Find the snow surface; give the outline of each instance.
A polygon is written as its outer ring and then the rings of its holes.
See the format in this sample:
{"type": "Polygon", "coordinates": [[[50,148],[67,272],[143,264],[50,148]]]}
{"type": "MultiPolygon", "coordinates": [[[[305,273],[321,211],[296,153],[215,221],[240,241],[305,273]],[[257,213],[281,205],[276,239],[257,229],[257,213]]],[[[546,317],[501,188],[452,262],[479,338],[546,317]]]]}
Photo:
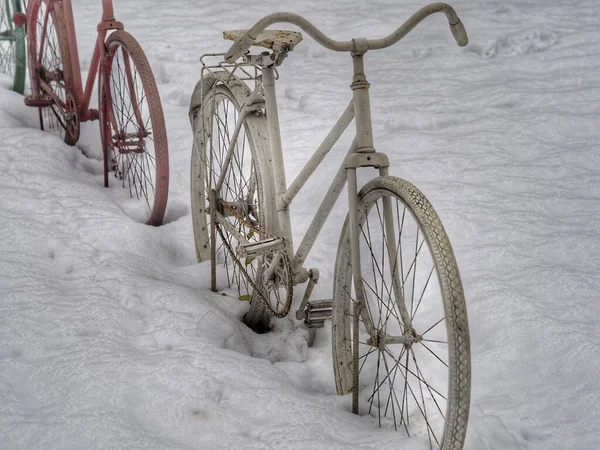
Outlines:
{"type": "MultiPolygon", "coordinates": [[[[199,54],[228,49],[220,37],[223,29],[246,28],[267,13],[284,9],[302,14],[335,39],[386,35],[424,3],[412,0],[232,2],[139,0],[114,2],[117,16],[145,48],[156,75],[165,110],[170,145],[171,179],[167,224],[155,229],[129,218],[121,188],[103,189],[97,123],[85,123],[78,147],[69,147],[54,136],[37,130],[37,110],[25,108],[21,96],[7,90],[8,79],[0,78],[0,449],[182,448],[372,448],[419,449],[427,442],[379,429],[370,417],[350,414],[350,399],[335,396],[328,328],[318,331],[313,348],[307,345],[307,332],[290,320],[278,321],[275,332],[256,336],[241,323],[246,304],[209,291],[209,264],[195,264],[188,189],[191,136],[187,113],[189,98],[200,73],[199,54]]],[[[464,50],[455,45],[442,15],[429,18],[394,48],[367,55],[376,145],[394,161],[391,172],[412,181],[426,193],[442,218],[455,249],[467,297],[472,344],[472,404],[466,449],[596,449],[600,440],[600,224],[600,12],[595,1],[518,0],[458,1],[454,2],[472,41],[464,50]]],[[[329,53],[306,37],[280,69],[280,109],[290,182],[348,102],[351,65],[347,55],[329,53]]],[[[323,274],[315,298],[330,296],[335,248],[346,207],[341,201],[307,263],[323,274]]],[[[323,180],[332,176],[352,137],[346,134],[315,178],[299,196],[292,213],[297,238],[310,219],[313,202],[323,191],[323,180]]],[[[88,68],[101,1],[74,1],[82,68],[88,68]]]]}

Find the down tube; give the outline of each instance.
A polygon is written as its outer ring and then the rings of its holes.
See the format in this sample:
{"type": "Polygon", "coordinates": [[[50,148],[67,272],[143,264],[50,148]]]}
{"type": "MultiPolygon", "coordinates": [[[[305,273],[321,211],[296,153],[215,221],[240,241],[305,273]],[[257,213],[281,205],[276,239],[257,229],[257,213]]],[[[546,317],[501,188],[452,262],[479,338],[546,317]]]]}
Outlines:
{"type": "MultiPolygon", "coordinates": [[[[292,267],[296,268],[301,267],[306,259],[332,209],[344,188],[347,178],[346,168],[343,162],[339,169],[313,219],[292,261],[292,267]]],[[[357,148],[357,139],[355,137],[346,156],[355,152],[357,148]]]]}

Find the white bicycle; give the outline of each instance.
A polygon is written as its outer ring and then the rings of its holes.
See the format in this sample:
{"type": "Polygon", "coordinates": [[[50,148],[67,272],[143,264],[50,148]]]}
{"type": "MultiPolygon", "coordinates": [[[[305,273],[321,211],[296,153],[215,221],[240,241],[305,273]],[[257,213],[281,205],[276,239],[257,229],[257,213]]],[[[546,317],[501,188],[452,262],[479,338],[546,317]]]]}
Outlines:
{"type": "Polygon", "coordinates": [[[431,448],[463,449],[469,411],[470,385],[470,346],[465,299],[452,247],[436,212],[421,192],[413,184],[388,174],[388,156],[374,150],[368,83],[362,58],[365,52],[392,46],[431,13],[444,12],[457,43],[462,46],[468,43],[467,33],[452,7],[440,2],[423,7],[393,33],[381,39],[355,39],[335,42],[302,17],[291,13],[277,13],[266,16],[249,29],[224,32],[224,38],[236,41],[227,53],[202,55],[202,74],[191,99],[190,114],[194,137],[191,165],[191,200],[196,250],[199,261],[211,259],[211,288],[234,289],[241,300],[251,301],[244,321],[258,332],[268,331],[271,317],[283,317],[291,310],[293,290],[303,283],[307,283],[296,317],[311,327],[323,326],[325,320],[332,318],[333,361],[338,395],[352,393],[352,412],[373,415],[380,426],[403,430],[410,435],[423,435],[431,448]],[[326,48],[351,54],[353,66],[352,97],[348,107],[290,186],[286,183],[275,87],[276,69],[302,39],[300,32],[264,29],[277,22],[293,23],[326,48]],[[300,244],[294,247],[289,211],[294,198],[354,118],[356,136],[300,244]],[[350,208],[339,239],[332,299],[310,300],[319,271],[305,268],[303,263],[346,183],[350,208]],[[365,167],[376,168],[380,174],[358,190],[356,171],[365,167]],[[269,50],[255,54],[248,51],[252,44],[269,50]]]}

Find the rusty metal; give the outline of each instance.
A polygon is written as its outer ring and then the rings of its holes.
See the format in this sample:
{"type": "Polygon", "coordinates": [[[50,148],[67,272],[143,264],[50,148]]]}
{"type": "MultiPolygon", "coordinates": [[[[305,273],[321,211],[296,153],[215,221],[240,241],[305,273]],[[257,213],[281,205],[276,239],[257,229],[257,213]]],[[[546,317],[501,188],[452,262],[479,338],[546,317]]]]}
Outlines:
{"type": "Polygon", "coordinates": [[[13,23],[17,26],[21,27],[25,26],[27,20],[26,16],[27,17],[25,13],[20,11],[14,13],[12,19],[13,23]]]}
{"type": "MultiPolygon", "coordinates": [[[[256,83],[256,81],[261,79],[262,73],[262,67],[250,61],[245,61],[232,63],[228,63],[223,60],[225,53],[210,53],[201,55],[199,59],[202,64],[201,74],[201,78],[206,77],[210,74],[219,77],[218,73],[226,73],[230,76],[221,81],[226,84],[234,79],[256,83]]],[[[275,68],[276,79],[278,78],[278,74],[275,68]]]]}
{"type": "Polygon", "coordinates": [[[118,153],[122,154],[137,153],[139,154],[145,151],[143,147],[142,141],[138,140],[124,141],[118,140],[120,141],[116,141],[115,145],[118,149],[118,153]]]}
{"type": "MultiPolygon", "coordinates": [[[[265,30],[259,34],[251,45],[271,49],[277,52],[286,49],[289,51],[293,50],[296,45],[301,42],[303,38],[301,33],[295,31],[285,30],[265,30]]],[[[228,31],[223,31],[223,39],[235,41],[244,35],[249,30],[230,30],[228,31]]]]}
{"type": "Polygon", "coordinates": [[[24,101],[27,106],[36,107],[41,108],[49,106],[53,104],[53,100],[51,96],[45,95],[38,96],[31,95],[25,96],[24,101]]]}
{"type": "Polygon", "coordinates": [[[361,304],[354,300],[352,303],[352,363],[353,367],[352,374],[352,412],[357,415],[359,411],[359,370],[357,370],[359,363],[359,323],[361,304]]]}
{"type": "Polygon", "coordinates": [[[99,23],[97,27],[97,31],[102,32],[100,31],[117,30],[124,30],[124,26],[123,23],[115,20],[106,20],[106,19],[99,23]]]}
{"type": "Polygon", "coordinates": [[[315,286],[318,282],[320,275],[319,270],[313,268],[308,271],[309,282],[308,282],[303,299],[296,313],[296,317],[299,321],[306,318],[306,308],[315,286]]]}
{"type": "Polygon", "coordinates": [[[308,329],[309,328],[320,328],[324,326],[324,322],[331,319],[332,315],[333,300],[329,299],[327,300],[317,300],[308,302],[305,313],[304,321],[308,329]]]}
{"type": "Polygon", "coordinates": [[[216,235],[215,231],[216,227],[217,201],[216,191],[212,188],[210,191],[210,213],[211,221],[210,232],[211,254],[211,289],[213,292],[217,292],[216,283],[216,235]]]}
{"type": "MultiPolygon", "coordinates": [[[[287,268],[287,285],[283,286],[286,290],[286,298],[284,308],[280,311],[275,310],[266,296],[265,298],[264,288],[259,289],[252,276],[250,276],[240,261],[237,253],[230,245],[219,225],[215,224],[215,228],[218,232],[223,243],[232,257],[232,259],[248,282],[253,289],[252,296],[252,301],[259,300],[270,312],[274,317],[279,318],[285,317],[288,314],[292,304],[293,292],[293,280],[291,262],[286,252],[282,251],[277,252],[284,260],[283,266],[287,268]]],[[[211,228],[216,220],[213,221],[213,209],[215,213],[214,219],[216,219],[216,213],[217,207],[213,206],[218,202],[225,210],[229,210],[229,214],[234,217],[255,233],[263,238],[278,238],[275,236],[271,235],[261,228],[250,222],[246,217],[239,215],[237,211],[232,208],[225,202],[220,201],[215,194],[211,196],[211,200],[215,202],[210,204],[211,216],[211,228]]],[[[211,269],[216,267],[216,261],[214,260],[216,253],[212,247],[215,240],[212,235],[212,228],[211,230],[211,269]]]]}

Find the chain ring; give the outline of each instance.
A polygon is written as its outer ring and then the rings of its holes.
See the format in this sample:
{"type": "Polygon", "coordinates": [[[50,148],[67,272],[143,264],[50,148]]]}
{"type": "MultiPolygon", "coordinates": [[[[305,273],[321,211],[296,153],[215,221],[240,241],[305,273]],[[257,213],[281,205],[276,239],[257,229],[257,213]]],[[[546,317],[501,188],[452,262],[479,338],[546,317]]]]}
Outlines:
{"type": "MultiPolygon", "coordinates": [[[[221,239],[231,256],[233,260],[254,290],[253,295],[257,295],[261,302],[270,312],[275,318],[283,318],[289,313],[292,303],[293,291],[291,263],[289,257],[285,251],[281,252],[284,263],[284,267],[287,267],[287,272],[288,280],[286,288],[287,296],[284,309],[279,312],[273,308],[271,304],[264,294],[264,290],[257,287],[253,279],[248,273],[241,263],[236,253],[225,238],[220,226],[214,225],[219,234],[221,239]]],[[[271,235],[253,224],[243,217],[238,214],[235,209],[231,207],[225,202],[221,202],[221,205],[247,227],[260,236],[271,238],[278,238],[277,236],[271,235]]]]}
{"type": "Polygon", "coordinates": [[[62,117],[65,122],[65,133],[69,135],[70,140],[76,140],[79,135],[80,124],[78,114],[78,108],[76,100],[70,90],[68,90],[66,96],[66,113],[69,117],[62,117]]]}

